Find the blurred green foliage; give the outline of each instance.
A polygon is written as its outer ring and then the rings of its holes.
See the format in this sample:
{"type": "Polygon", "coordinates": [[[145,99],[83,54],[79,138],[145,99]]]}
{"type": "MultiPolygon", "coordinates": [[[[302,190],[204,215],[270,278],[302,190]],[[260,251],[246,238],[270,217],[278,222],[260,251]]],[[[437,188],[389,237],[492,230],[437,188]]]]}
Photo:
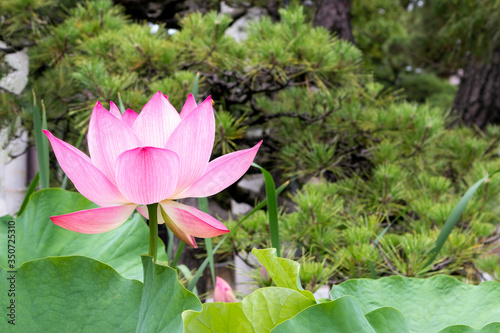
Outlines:
{"type": "MultiPolygon", "coordinates": [[[[338,267],[330,280],[336,282],[351,278],[396,275],[423,277],[440,273],[459,275],[474,283],[481,278],[476,265],[477,259],[481,269],[498,278],[498,261],[480,256],[490,251],[496,239],[499,214],[497,204],[500,187],[500,179],[495,177],[472,198],[457,227],[452,233],[433,266],[425,267],[428,253],[445,221],[466,190],[479,179],[500,167],[497,134],[477,136],[472,129],[463,128],[455,129],[446,128],[446,113],[439,109],[423,105],[404,103],[392,103],[384,107],[364,106],[356,113],[334,113],[328,125],[332,127],[331,132],[341,137],[351,138],[363,134],[370,152],[365,156],[369,167],[364,173],[354,173],[347,177],[335,173],[331,167],[326,169],[322,158],[334,161],[352,158],[336,152],[334,145],[329,145],[331,152],[305,148],[312,138],[303,138],[304,144],[297,143],[296,153],[287,155],[279,165],[288,166],[290,176],[299,176],[295,170],[322,178],[310,178],[303,188],[290,197],[296,205],[293,209],[279,215],[283,242],[287,244],[292,257],[303,254],[314,257],[317,262],[330,262],[325,267],[338,267]],[[336,181],[324,182],[325,178],[336,181]],[[295,166],[291,156],[295,156],[295,166]]],[[[229,222],[232,241],[224,250],[236,249],[248,251],[257,244],[269,246],[266,216],[262,213],[254,215],[240,228],[231,228],[236,222],[229,222]]],[[[496,133],[496,128],[490,127],[490,133],[496,133]]]]}

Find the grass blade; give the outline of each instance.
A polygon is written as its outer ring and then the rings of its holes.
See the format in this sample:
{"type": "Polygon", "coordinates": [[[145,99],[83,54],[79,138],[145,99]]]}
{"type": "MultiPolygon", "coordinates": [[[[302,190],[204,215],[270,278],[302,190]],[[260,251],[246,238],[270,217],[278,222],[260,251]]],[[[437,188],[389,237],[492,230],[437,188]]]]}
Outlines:
{"type": "Polygon", "coordinates": [[[199,80],[200,74],[198,73],[200,72],[196,73],[195,79],[193,85],[192,93],[195,100],[196,100],[198,94],[199,80]]]}
{"type": "Polygon", "coordinates": [[[31,195],[32,194],[34,193],[39,182],[39,173],[37,172],[28,189],[20,208],[18,212],[17,211],[17,216],[19,216],[23,213],[25,208],[26,208],[28,202],[31,195]]]}
{"type": "Polygon", "coordinates": [[[33,120],[34,128],[35,140],[37,155],[38,166],[40,177],[40,187],[43,189],[49,187],[49,179],[48,158],[48,143],[44,143],[44,139],[47,140],[44,135],[42,131],[42,124],[39,110],[38,106],[36,102],[36,96],[33,90],[33,120]]]}
{"type": "Polygon", "coordinates": [[[436,241],[435,245],[428,254],[429,258],[424,267],[428,266],[433,262],[443,246],[451,232],[458,222],[469,201],[480,186],[493,175],[500,171],[500,170],[496,170],[496,171],[480,180],[470,187],[455,207],[445,223],[436,241]]]}
{"type": "MultiPolygon", "coordinates": [[[[49,180],[50,176],[49,155],[49,143],[47,138],[44,134],[42,137],[43,147],[43,152],[45,157],[44,161],[45,165],[45,170],[47,170],[47,182],[49,186],[49,180]]],[[[42,107],[42,129],[46,130],[48,129],[47,122],[46,110],[44,105],[43,100],[41,101],[42,107]]]]}
{"type": "Polygon", "coordinates": [[[274,181],[270,173],[265,169],[255,163],[251,165],[260,169],[264,177],[265,181],[266,194],[268,201],[268,215],[271,238],[271,244],[276,250],[276,254],[279,258],[281,255],[279,231],[278,217],[277,198],[276,190],[274,181]]]}
{"type": "Polygon", "coordinates": [[[168,239],[167,254],[168,262],[173,262],[172,254],[173,250],[174,240],[174,235],[172,231],[167,227],[168,239]]]}
{"type": "MultiPolygon", "coordinates": [[[[205,240],[205,244],[207,253],[207,257],[209,260],[209,262],[213,286],[215,286],[216,279],[215,276],[214,259],[213,246],[212,239],[210,238],[206,238],[205,240]]],[[[204,212],[208,214],[209,214],[209,211],[208,202],[207,198],[199,198],[198,201],[199,209],[204,212]]]]}
{"type": "Polygon", "coordinates": [[[178,246],[175,257],[173,261],[171,266],[172,268],[176,268],[184,247],[186,243],[180,240],[178,246]]]}
{"type": "Polygon", "coordinates": [[[178,265],[177,268],[186,278],[186,279],[190,279],[192,276],[192,274],[188,267],[186,265],[180,264],[182,265],[178,265]]]}
{"type": "Polygon", "coordinates": [[[126,110],[123,102],[121,98],[120,93],[116,94],[118,95],[118,102],[119,102],[118,106],[120,110],[121,114],[123,114],[126,110]]]}

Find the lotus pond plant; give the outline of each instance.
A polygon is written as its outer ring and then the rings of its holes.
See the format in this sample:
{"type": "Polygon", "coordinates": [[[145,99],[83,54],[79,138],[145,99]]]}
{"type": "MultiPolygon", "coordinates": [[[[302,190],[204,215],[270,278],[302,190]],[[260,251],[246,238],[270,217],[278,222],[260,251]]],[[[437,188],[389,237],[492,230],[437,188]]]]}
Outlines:
{"type": "MultiPolygon", "coordinates": [[[[191,93],[179,114],[162,93],[158,91],[143,108],[139,115],[129,108],[122,114],[112,101],[108,112],[98,101],[93,109],[88,130],[87,140],[90,157],[71,145],[57,138],[48,131],[44,130],[51,144],[60,166],[81,194],[101,207],[50,217],[53,222],[62,227],[76,232],[92,234],[106,232],[121,226],[136,209],[153,223],[165,223],[177,237],[193,247],[197,247],[194,237],[208,238],[227,233],[228,229],[218,220],[196,208],[179,203],[174,200],[190,197],[206,197],[216,194],[238,180],[249,168],[262,142],[252,148],[233,152],[209,162],[215,137],[215,119],[210,96],[198,106],[191,93]]],[[[155,249],[151,254],[156,257],[155,249]]]]}

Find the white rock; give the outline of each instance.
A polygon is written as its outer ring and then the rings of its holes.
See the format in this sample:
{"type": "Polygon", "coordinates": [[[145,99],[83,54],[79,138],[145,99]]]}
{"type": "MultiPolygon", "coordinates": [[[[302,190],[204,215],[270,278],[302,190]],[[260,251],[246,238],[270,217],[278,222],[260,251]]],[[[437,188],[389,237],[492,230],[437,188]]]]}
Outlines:
{"type": "Polygon", "coordinates": [[[246,203],[239,203],[232,199],[231,200],[231,213],[234,215],[244,215],[248,213],[253,207],[250,205],[246,203]]]}
{"type": "MultiPolygon", "coordinates": [[[[5,76],[0,79],[0,87],[7,91],[18,95],[23,91],[26,86],[28,81],[29,65],[29,58],[25,49],[22,50],[14,53],[7,54],[4,59],[5,62],[8,66],[13,68],[13,71],[9,73],[5,76]]],[[[0,47],[5,48],[9,46],[0,40],[0,47]]]]}
{"type": "MultiPolygon", "coordinates": [[[[225,34],[231,36],[237,41],[241,42],[247,39],[246,27],[250,21],[254,21],[265,15],[265,12],[262,8],[253,7],[248,9],[247,13],[234,22],[227,30],[226,28],[225,34]]],[[[235,9],[222,2],[221,5],[221,13],[228,14],[232,13],[235,9]]]]}
{"type": "Polygon", "coordinates": [[[316,299],[323,298],[330,298],[330,287],[327,285],[322,285],[314,294],[314,295],[316,299]]]}
{"type": "Polygon", "coordinates": [[[243,179],[238,182],[237,186],[249,191],[257,194],[261,191],[264,186],[265,183],[264,178],[261,174],[256,174],[254,175],[247,175],[242,178],[243,179]]]}
{"type": "Polygon", "coordinates": [[[28,157],[27,151],[28,141],[28,132],[19,127],[16,133],[17,137],[7,144],[9,129],[5,128],[0,131],[0,147],[6,147],[0,150],[0,216],[8,214],[14,215],[18,210],[24,198],[26,192],[28,157]],[[11,156],[18,156],[12,159],[11,156]]]}
{"type": "MultiPolygon", "coordinates": [[[[236,292],[243,294],[250,294],[256,287],[253,279],[250,275],[252,274],[252,268],[246,264],[243,260],[241,260],[239,256],[235,256],[235,261],[234,261],[236,272],[235,276],[236,292]]],[[[257,265],[260,265],[257,260],[253,255],[249,255],[249,260],[257,265]]],[[[244,257],[246,253],[241,253],[241,256],[244,257]]]]}

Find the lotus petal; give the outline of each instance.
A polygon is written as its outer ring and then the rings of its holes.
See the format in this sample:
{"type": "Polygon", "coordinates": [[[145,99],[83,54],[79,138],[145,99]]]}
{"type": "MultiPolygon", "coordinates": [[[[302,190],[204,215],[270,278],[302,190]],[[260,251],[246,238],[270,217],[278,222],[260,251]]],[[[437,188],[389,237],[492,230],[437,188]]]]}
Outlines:
{"type": "Polygon", "coordinates": [[[145,217],[143,218],[149,219],[148,209],[147,206],[143,205],[141,205],[136,208],[139,213],[145,217]]]}
{"type": "Polygon", "coordinates": [[[159,202],[162,208],[175,225],[185,233],[194,237],[209,238],[218,236],[229,232],[226,226],[222,223],[208,214],[201,211],[193,207],[169,200],[159,202]]]}
{"type": "Polygon", "coordinates": [[[187,117],[197,106],[197,104],[193,95],[191,94],[190,93],[181,111],[180,117],[183,119],[187,117]]]}
{"type": "Polygon", "coordinates": [[[216,278],[216,285],[214,289],[214,299],[213,297],[214,302],[235,302],[237,301],[232,289],[228,283],[223,279],[218,276],[216,278]]]}
{"type": "Polygon", "coordinates": [[[122,119],[122,117],[121,113],[119,109],[114,102],[110,101],[110,113],[116,117],[118,119],[122,119]]]}
{"type": "Polygon", "coordinates": [[[131,128],[132,128],[135,121],[137,119],[138,115],[136,112],[131,109],[127,109],[122,116],[122,120],[125,124],[131,128]]]}
{"type": "Polygon", "coordinates": [[[261,140],[258,144],[251,148],[234,152],[220,157],[209,163],[205,172],[200,178],[183,192],[172,198],[177,199],[189,197],[207,197],[215,194],[223,190],[238,180],[249,169],[262,142],[261,140]]]}
{"type": "Polygon", "coordinates": [[[98,102],[93,111],[90,121],[88,133],[88,141],[89,151],[93,164],[99,168],[108,178],[112,183],[116,184],[114,167],[116,158],[123,152],[130,149],[142,146],[140,141],[129,127],[105,110],[98,102]]]}
{"type": "Polygon", "coordinates": [[[153,96],[143,108],[134,123],[132,128],[144,145],[149,146],[164,148],[170,135],[181,121],[180,115],[178,113],[165,96],[164,96],[159,92],[153,96]]]}
{"type": "Polygon", "coordinates": [[[163,200],[171,196],[176,188],[179,164],[179,159],[176,153],[172,151],[160,148],[152,147],[140,147],[134,149],[128,150],[119,155],[116,161],[116,178],[118,187],[123,195],[131,202],[142,205],[152,204],[163,200]]]}
{"type": "Polygon", "coordinates": [[[170,230],[181,240],[194,248],[198,248],[197,245],[195,238],[184,231],[177,226],[168,215],[164,214],[166,215],[161,214],[162,208],[160,204],[158,207],[158,224],[165,223],[170,230]]]}
{"type": "Polygon", "coordinates": [[[129,217],[130,217],[137,205],[127,205],[92,209],[79,211],[63,215],[49,217],[55,224],[69,230],[81,233],[90,234],[103,233],[115,229],[124,223],[129,217]]]}
{"type": "Polygon", "coordinates": [[[57,159],[61,167],[68,177],[73,183],[78,191],[89,200],[100,206],[114,206],[129,203],[123,196],[117,188],[97,167],[93,165],[91,159],[81,151],[65,142],[55,137],[48,131],[44,129],[44,132],[48,138],[51,144],[57,159]]]}
{"type": "Polygon", "coordinates": [[[215,120],[210,96],[208,98],[195,109],[185,118],[181,122],[174,131],[167,142],[166,149],[174,151],[178,154],[180,163],[179,168],[179,179],[177,185],[176,193],[180,193],[202,176],[206,168],[211,155],[214,142],[215,132],[215,120]]]}

